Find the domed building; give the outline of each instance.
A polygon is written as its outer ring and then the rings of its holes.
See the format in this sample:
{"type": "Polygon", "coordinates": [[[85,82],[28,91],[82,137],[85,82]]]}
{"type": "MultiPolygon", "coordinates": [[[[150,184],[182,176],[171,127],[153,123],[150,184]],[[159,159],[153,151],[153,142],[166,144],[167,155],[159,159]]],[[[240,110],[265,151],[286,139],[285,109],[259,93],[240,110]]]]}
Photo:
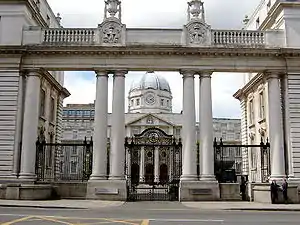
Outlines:
{"type": "Polygon", "coordinates": [[[169,84],[165,78],[153,72],[146,72],[138,82],[133,82],[130,89],[128,97],[128,103],[129,101],[128,110],[129,113],[172,113],[172,93],[169,84]]]}

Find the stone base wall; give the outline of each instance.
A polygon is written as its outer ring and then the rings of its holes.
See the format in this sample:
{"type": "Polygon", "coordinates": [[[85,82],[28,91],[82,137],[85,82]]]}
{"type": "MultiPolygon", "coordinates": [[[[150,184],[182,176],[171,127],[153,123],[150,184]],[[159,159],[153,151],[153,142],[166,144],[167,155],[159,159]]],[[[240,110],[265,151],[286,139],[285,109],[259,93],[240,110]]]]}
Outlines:
{"type": "MultiPolygon", "coordinates": [[[[253,187],[254,198],[254,202],[269,203],[271,203],[271,199],[270,184],[258,184],[253,187]]],[[[299,193],[298,186],[296,185],[289,185],[288,190],[288,203],[300,203],[299,198],[299,193]]],[[[278,202],[276,203],[284,203],[282,191],[279,190],[278,195],[278,202]]]]}
{"type": "Polygon", "coordinates": [[[220,188],[220,197],[222,201],[241,201],[240,188],[240,184],[238,183],[221,183],[219,184],[220,188]]]}
{"type": "Polygon", "coordinates": [[[86,197],[87,187],[87,183],[77,182],[65,182],[63,183],[56,183],[54,189],[56,193],[59,198],[70,199],[70,198],[75,199],[85,199],[86,197]]]}
{"type": "Polygon", "coordinates": [[[116,201],[126,201],[127,199],[127,187],[126,180],[108,180],[96,181],[92,180],[87,183],[87,191],[86,198],[89,199],[99,200],[116,201]]]}
{"type": "Polygon", "coordinates": [[[0,199],[15,200],[47,200],[52,198],[53,194],[53,187],[50,185],[45,185],[25,184],[9,184],[5,185],[0,186],[0,199]]]}
{"type": "Polygon", "coordinates": [[[219,183],[217,182],[212,182],[192,181],[180,181],[179,196],[180,201],[213,201],[220,200],[220,194],[219,183]]]}

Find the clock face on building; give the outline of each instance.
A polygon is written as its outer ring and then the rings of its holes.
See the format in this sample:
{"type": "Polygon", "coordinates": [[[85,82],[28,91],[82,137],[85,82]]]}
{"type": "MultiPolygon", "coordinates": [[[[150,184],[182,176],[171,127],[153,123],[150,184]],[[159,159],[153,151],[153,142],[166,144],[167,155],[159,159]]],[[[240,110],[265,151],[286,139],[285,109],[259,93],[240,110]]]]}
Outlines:
{"type": "Polygon", "coordinates": [[[145,101],[146,103],[151,105],[155,103],[155,98],[154,94],[150,93],[146,95],[145,101]]]}

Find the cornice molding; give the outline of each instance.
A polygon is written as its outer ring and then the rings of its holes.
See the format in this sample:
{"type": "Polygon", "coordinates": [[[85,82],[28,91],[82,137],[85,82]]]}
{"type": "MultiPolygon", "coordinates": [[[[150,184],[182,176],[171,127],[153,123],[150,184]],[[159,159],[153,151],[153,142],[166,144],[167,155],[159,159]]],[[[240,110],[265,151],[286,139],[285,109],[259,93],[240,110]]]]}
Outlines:
{"type": "Polygon", "coordinates": [[[210,48],[202,47],[165,46],[160,46],[156,45],[150,46],[140,46],[130,45],[128,46],[115,46],[111,47],[97,46],[25,46],[0,46],[0,54],[23,54],[24,56],[39,55],[93,55],[97,56],[102,55],[108,56],[109,55],[155,55],[192,56],[217,57],[270,57],[293,58],[300,58],[300,49],[292,48],[235,48],[215,47],[211,46],[210,48]]]}

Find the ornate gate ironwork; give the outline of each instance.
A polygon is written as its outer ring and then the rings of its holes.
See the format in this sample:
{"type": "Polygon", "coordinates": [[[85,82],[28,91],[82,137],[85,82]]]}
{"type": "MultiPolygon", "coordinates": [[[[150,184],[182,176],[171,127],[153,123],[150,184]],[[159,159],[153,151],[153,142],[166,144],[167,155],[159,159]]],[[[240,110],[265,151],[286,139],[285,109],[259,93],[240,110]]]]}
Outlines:
{"type": "MultiPolygon", "coordinates": [[[[265,143],[261,139],[261,143],[257,145],[245,145],[237,144],[223,143],[221,138],[219,143],[215,138],[214,143],[215,165],[215,174],[217,179],[219,183],[240,182],[238,178],[243,176],[242,171],[243,163],[242,154],[246,154],[248,159],[248,154],[249,150],[257,155],[259,152],[260,158],[261,178],[261,182],[267,182],[269,177],[271,173],[270,168],[270,144],[267,139],[265,143]]],[[[255,162],[257,165],[258,161],[255,162]]]]}
{"type": "Polygon", "coordinates": [[[75,143],[47,143],[43,140],[37,140],[36,145],[36,162],[35,169],[37,177],[37,182],[77,181],[83,182],[88,180],[91,174],[92,170],[93,141],[88,141],[85,139],[84,141],[75,143]]]}
{"type": "Polygon", "coordinates": [[[157,128],[148,128],[140,134],[130,138],[125,139],[126,154],[125,173],[127,177],[128,197],[128,201],[178,201],[179,193],[179,183],[182,172],[182,147],[181,140],[176,140],[172,135],[168,135],[163,131],[157,128]]]}

